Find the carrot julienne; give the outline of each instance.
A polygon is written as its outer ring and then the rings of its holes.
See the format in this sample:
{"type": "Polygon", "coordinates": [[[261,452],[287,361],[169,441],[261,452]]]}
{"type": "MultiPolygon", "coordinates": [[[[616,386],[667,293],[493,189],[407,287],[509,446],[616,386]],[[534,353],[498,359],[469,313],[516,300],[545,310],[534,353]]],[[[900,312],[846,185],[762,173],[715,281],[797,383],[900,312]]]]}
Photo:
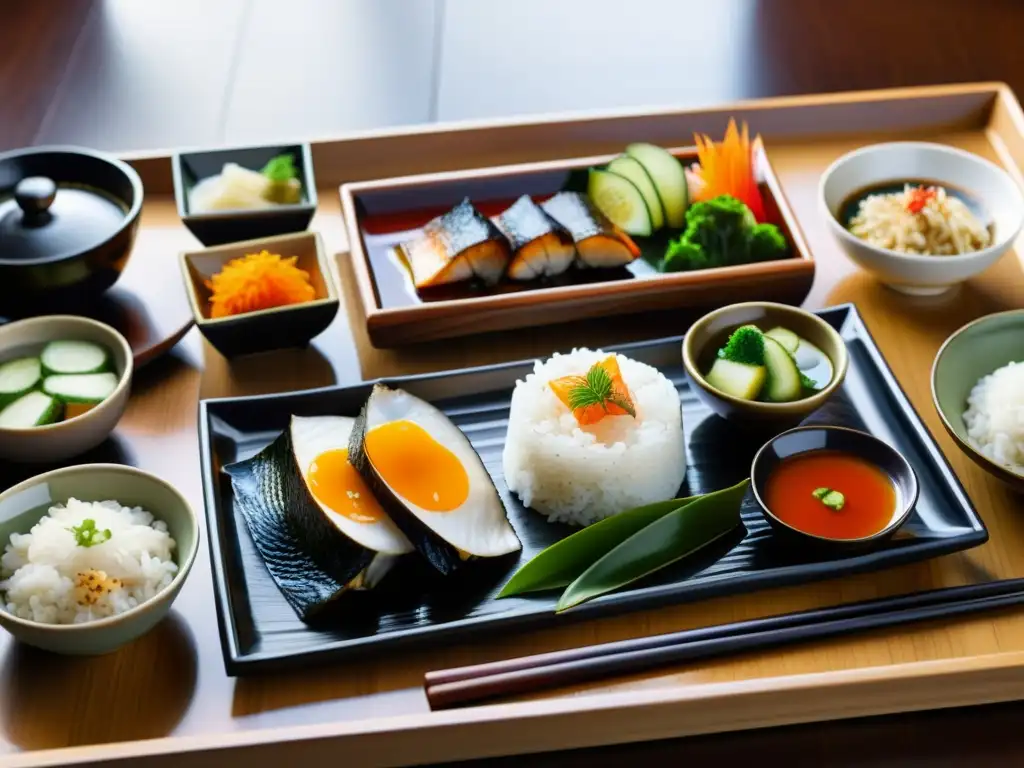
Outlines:
{"type": "Polygon", "coordinates": [[[264,250],[259,253],[248,254],[229,262],[205,284],[211,290],[210,305],[210,318],[220,318],[239,314],[312,301],[315,297],[315,291],[310,282],[309,273],[296,266],[297,257],[284,258],[264,250]]]}
{"type": "Polygon", "coordinates": [[[746,122],[739,131],[734,119],[730,119],[723,141],[717,145],[706,135],[695,134],[695,140],[698,150],[698,164],[688,171],[688,179],[690,183],[692,196],[697,200],[709,200],[724,194],[733,196],[748,206],[758,222],[767,221],[764,204],[755,176],[755,156],[762,146],[759,134],[751,142],[746,122]]]}
{"type": "Polygon", "coordinates": [[[629,391],[623,380],[615,355],[611,355],[604,360],[593,365],[584,376],[575,375],[563,377],[550,381],[549,385],[558,399],[571,410],[578,423],[582,426],[593,424],[608,416],[623,415],[636,416],[635,408],[629,391]]]}

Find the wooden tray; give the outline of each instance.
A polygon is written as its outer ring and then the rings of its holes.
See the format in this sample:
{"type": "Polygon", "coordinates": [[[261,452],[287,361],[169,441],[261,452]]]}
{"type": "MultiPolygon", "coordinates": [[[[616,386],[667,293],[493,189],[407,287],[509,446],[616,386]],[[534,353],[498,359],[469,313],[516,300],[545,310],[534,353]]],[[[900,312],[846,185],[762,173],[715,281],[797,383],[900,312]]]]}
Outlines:
{"type": "MultiPolygon", "coordinates": [[[[315,628],[301,622],[274,584],[237,507],[231,483],[217,468],[253,456],[286,428],[291,415],[357,415],[369,394],[370,384],[280,395],[203,401],[200,407],[200,434],[209,539],[223,565],[214,576],[227,673],[238,675],[345,660],[370,653],[390,654],[441,643],[478,642],[487,634],[533,629],[567,622],[870,571],[959,551],[984,543],[989,535],[928,432],[901,391],[852,304],[820,311],[821,316],[842,334],[851,355],[850,369],[839,392],[804,423],[840,425],[873,432],[909,458],[922,487],[913,515],[894,538],[872,552],[816,555],[779,546],[750,491],[742,504],[743,529],[696,558],[689,558],[631,587],[600,598],[562,615],[555,615],[558,590],[497,601],[494,597],[515,570],[574,529],[549,523],[507,491],[501,464],[512,388],[533,369],[533,361],[385,380],[435,404],[467,435],[489,471],[523,547],[519,557],[478,565],[447,578],[438,578],[420,558],[408,558],[371,594],[358,596],[336,622],[315,628]]],[[[657,368],[676,385],[682,405],[689,464],[682,497],[729,487],[749,476],[751,461],[765,438],[747,435],[711,413],[695,396],[680,363],[681,337],[617,346],[620,353],[657,368]]]]}
{"type": "MultiPolygon", "coordinates": [[[[1024,116],[1012,92],[995,83],[763,100],[706,109],[563,116],[394,130],[313,143],[321,203],[313,225],[337,260],[346,310],[308,349],[227,362],[207,346],[203,373],[170,357],[146,373],[118,431],[131,460],[174,481],[200,511],[204,506],[195,431],[196,397],[240,396],[525,359],[574,344],[607,345],[682,333],[691,315],[675,312],[549,327],[542,333],[507,332],[394,350],[375,349],[368,339],[335,191],[344,182],[616,152],[639,133],[668,147],[686,142],[695,130],[719,135],[729,116],[745,119],[762,134],[780,183],[816,260],[816,275],[805,307],[854,302],[896,377],[961,481],[992,535],[988,543],[966,552],[870,574],[683,605],[319,669],[233,679],[224,674],[212,587],[210,553],[202,551],[168,621],[117,654],[95,659],[66,659],[19,648],[0,635],[0,762],[7,766],[123,766],[250,768],[255,765],[333,764],[343,755],[346,767],[407,765],[572,748],[1020,698],[1024,677],[1024,615],[1007,613],[831,641],[614,680],[497,705],[431,714],[420,687],[424,671],[956,584],[1024,575],[1024,527],[1019,498],[964,456],[946,434],[931,404],[929,377],[934,355],[949,333],[982,314],[1024,306],[1024,272],[1012,254],[950,296],[925,301],[899,296],[855,268],[833,242],[818,209],[817,185],[821,172],[841,154],[869,142],[911,138],[934,140],[967,149],[1000,164],[1024,186],[1024,116]]],[[[147,186],[141,236],[188,238],[174,207],[168,151],[131,159],[147,186]]]]}
{"type": "MultiPolygon", "coordinates": [[[[524,193],[539,201],[566,187],[573,172],[608,163],[615,155],[598,156],[414,176],[341,185],[340,193],[353,267],[365,311],[368,336],[376,346],[386,347],[490,331],[531,327],[585,319],[682,307],[712,308],[744,300],[770,300],[798,304],[805,299],[813,281],[814,263],[799,227],[764,151],[756,156],[757,173],[769,220],[778,225],[790,244],[790,257],[770,262],[661,275],[647,259],[661,257],[668,239],[664,233],[636,240],[645,254],[627,269],[605,271],[613,274],[593,280],[546,286],[536,281],[506,284],[499,289],[461,291],[465,296],[426,301],[419,298],[406,271],[393,255],[395,245],[413,236],[424,224],[468,196],[485,215],[496,216],[524,193]]],[[[696,148],[674,148],[672,152],[688,166],[696,160],[696,148]]]]}

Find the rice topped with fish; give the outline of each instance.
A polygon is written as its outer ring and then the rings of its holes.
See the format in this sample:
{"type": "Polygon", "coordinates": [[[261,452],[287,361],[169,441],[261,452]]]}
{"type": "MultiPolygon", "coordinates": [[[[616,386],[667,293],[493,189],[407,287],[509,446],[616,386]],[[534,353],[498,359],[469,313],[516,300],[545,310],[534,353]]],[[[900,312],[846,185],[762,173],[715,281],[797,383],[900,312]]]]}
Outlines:
{"type": "Polygon", "coordinates": [[[19,618],[49,624],[77,624],[121,614],[149,600],[171,584],[178,569],[171,555],[176,545],[165,524],[140,507],[128,508],[115,501],[85,502],[72,498],[66,504],[53,505],[28,534],[13,533],[0,560],[0,589],[5,610],[19,618]]]}
{"type": "Polygon", "coordinates": [[[680,402],[675,386],[655,368],[618,354],[610,355],[599,350],[577,349],[535,364],[533,372],[517,383],[511,399],[508,431],[503,456],[505,483],[529,507],[555,521],[585,526],[634,507],[675,497],[686,473],[685,443],[680,402]],[[606,384],[604,402],[586,383],[606,384]]]}

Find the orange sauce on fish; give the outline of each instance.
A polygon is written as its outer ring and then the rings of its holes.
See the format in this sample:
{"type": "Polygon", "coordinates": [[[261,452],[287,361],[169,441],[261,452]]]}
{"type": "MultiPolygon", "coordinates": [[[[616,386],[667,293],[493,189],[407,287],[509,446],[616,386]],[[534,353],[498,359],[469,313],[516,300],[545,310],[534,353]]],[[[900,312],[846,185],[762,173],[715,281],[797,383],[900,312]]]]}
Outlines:
{"type": "Polygon", "coordinates": [[[854,455],[839,451],[821,450],[786,458],[773,470],[766,483],[765,504],[776,517],[792,527],[807,533],[830,539],[844,540],[868,537],[884,529],[891,521],[897,505],[896,489],[888,475],[876,466],[854,455]],[[841,510],[832,510],[812,494],[817,488],[828,488],[842,493],[845,499],[841,510]]]}

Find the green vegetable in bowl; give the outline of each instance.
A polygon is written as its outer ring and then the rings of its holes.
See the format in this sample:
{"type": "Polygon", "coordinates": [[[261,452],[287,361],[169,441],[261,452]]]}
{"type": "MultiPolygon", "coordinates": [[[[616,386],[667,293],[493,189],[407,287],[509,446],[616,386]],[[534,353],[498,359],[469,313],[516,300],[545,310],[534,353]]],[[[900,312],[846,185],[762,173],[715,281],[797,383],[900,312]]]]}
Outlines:
{"type": "Polygon", "coordinates": [[[301,201],[301,184],[293,157],[289,154],[282,154],[271,159],[259,172],[270,181],[262,196],[272,202],[280,204],[294,204],[301,201]]]}
{"type": "Polygon", "coordinates": [[[724,347],[719,350],[718,357],[730,361],[750,365],[763,365],[765,361],[765,341],[763,335],[756,327],[747,325],[738,328],[729,338],[724,347]]]}
{"type": "Polygon", "coordinates": [[[730,195],[722,195],[711,200],[695,203],[686,210],[686,227],[678,239],[669,242],[661,266],[663,272],[686,271],[711,267],[722,267],[771,260],[784,257],[788,251],[786,240],[775,225],[756,222],[753,213],[746,205],[730,195]]]}
{"type": "Polygon", "coordinates": [[[825,487],[821,487],[812,491],[812,495],[821,502],[825,506],[835,511],[841,511],[845,505],[845,497],[841,492],[825,487]]]}

